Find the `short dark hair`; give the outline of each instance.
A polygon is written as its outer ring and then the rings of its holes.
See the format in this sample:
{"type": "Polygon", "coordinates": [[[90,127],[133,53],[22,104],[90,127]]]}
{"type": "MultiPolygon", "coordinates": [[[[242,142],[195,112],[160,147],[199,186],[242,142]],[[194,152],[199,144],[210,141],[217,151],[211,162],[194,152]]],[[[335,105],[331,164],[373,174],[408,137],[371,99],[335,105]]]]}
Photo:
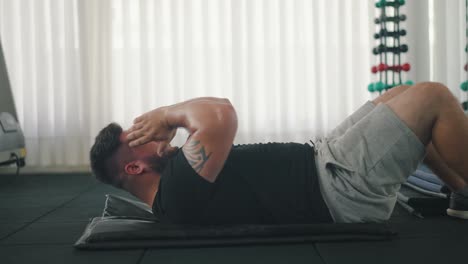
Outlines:
{"type": "MultiPolygon", "coordinates": [[[[122,188],[120,178],[116,174],[118,170],[114,170],[109,168],[109,162],[112,156],[116,153],[118,149],[121,145],[120,136],[123,131],[122,127],[116,123],[111,123],[108,125],[99,132],[95,139],[95,142],[90,151],[90,158],[91,168],[96,178],[103,183],[110,184],[118,188],[122,188]]],[[[111,165],[117,166],[117,163],[111,165]]]]}

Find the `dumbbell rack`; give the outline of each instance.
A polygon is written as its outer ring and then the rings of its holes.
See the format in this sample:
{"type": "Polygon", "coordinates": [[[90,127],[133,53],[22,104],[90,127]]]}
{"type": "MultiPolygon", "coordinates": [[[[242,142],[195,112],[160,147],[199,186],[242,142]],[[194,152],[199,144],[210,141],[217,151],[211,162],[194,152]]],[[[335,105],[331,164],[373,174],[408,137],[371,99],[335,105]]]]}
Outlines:
{"type": "Polygon", "coordinates": [[[405,21],[407,16],[400,14],[400,7],[405,4],[405,0],[396,0],[390,1],[384,0],[380,0],[375,3],[376,8],[380,9],[380,16],[375,19],[375,24],[379,25],[379,30],[374,34],[374,38],[378,42],[377,46],[373,48],[372,52],[376,57],[376,65],[372,66],[371,71],[374,75],[372,83],[368,85],[369,92],[377,92],[381,93],[396,86],[403,84],[411,85],[414,82],[410,81],[402,82],[402,71],[407,72],[412,68],[409,63],[401,64],[401,53],[406,53],[408,50],[408,45],[400,43],[400,38],[406,35],[406,30],[400,28],[400,22],[405,21]]]}
{"type": "MultiPolygon", "coordinates": [[[[467,43],[465,47],[465,53],[467,53],[468,51],[468,0],[465,0],[466,10],[465,16],[466,24],[466,28],[465,32],[466,40],[467,43]]],[[[467,76],[467,80],[462,83],[461,83],[460,87],[463,91],[467,92],[468,90],[468,63],[465,63],[464,68],[464,69],[467,73],[466,78],[467,76]]],[[[462,104],[463,109],[466,111],[468,111],[468,101],[464,101],[462,104]]],[[[465,55],[467,59],[468,59],[468,56],[466,55],[465,55]]]]}

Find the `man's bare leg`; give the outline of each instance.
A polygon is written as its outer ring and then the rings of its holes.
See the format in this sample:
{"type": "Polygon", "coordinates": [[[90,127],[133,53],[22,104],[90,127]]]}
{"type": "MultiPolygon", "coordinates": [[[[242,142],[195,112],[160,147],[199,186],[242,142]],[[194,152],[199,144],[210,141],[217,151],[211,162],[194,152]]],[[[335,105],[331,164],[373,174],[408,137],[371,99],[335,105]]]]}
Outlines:
{"type": "Polygon", "coordinates": [[[448,166],[446,162],[442,158],[431,143],[427,147],[427,154],[424,160],[424,162],[443,182],[453,191],[457,191],[463,189],[467,184],[463,178],[450,168],[448,166]]]}
{"type": "MultiPolygon", "coordinates": [[[[427,152],[424,162],[452,191],[456,191],[461,189],[465,187],[466,183],[464,179],[454,171],[450,168],[434,147],[431,140],[426,148],[427,152]]],[[[380,103],[386,103],[393,98],[401,94],[412,86],[398,86],[388,91],[374,100],[373,103],[376,105],[380,103]]]]}
{"type": "Polygon", "coordinates": [[[401,120],[407,124],[426,147],[432,141],[435,151],[440,155],[440,159],[446,162],[448,168],[450,168],[466,182],[468,181],[468,140],[463,140],[468,138],[468,121],[465,116],[463,111],[457,100],[446,87],[438,83],[419,83],[404,91],[385,102],[396,114],[401,120]]]}

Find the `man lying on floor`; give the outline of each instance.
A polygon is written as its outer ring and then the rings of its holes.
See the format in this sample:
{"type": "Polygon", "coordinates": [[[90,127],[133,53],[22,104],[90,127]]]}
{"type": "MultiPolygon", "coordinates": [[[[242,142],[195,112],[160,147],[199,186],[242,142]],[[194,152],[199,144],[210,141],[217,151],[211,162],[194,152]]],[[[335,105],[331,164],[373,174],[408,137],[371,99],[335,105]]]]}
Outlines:
{"type": "Polygon", "coordinates": [[[126,131],[114,123],[107,126],[98,135],[90,153],[92,171],[99,180],[126,190],[149,205],[162,222],[182,224],[286,224],[324,222],[378,222],[388,220],[394,208],[400,186],[423,160],[453,191],[448,214],[468,220],[468,122],[457,100],[446,87],[438,83],[420,83],[415,85],[395,87],[373,101],[367,102],[324,138],[312,144],[278,143],[239,145],[233,146],[237,128],[237,118],[235,110],[227,99],[209,98],[198,98],[170,106],[155,109],[135,119],[133,127],[126,131]],[[190,133],[186,143],[179,149],[170,145],[178,128],[184,128],[190,133]]]}

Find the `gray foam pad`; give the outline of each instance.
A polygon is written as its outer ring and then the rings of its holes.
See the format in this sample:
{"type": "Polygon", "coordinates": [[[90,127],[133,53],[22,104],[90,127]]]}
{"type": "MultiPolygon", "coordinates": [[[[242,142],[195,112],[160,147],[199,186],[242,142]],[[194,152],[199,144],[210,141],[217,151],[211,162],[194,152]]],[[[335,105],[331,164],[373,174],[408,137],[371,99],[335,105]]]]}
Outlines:
{"type": "Polygon", "coordinates": [[[84,233],[76,243],[75,247],[82,249],[135,248],[209,246],[259,244],[295,243],[302,242],[362,240],[385,240],[393,237],[397,234],[385,224],[311,224],[289,225],[247,225],[225,226],[188,226],[166,225],[147,219],[141,219],[112,216],[110,217],[95,217],[88,225],[84,233]]]}
{"type": "Polygon", "coordinates": [[[83,234],[75,244],[75,248],[85,249],[147,248],[156,247],[189,247],[233,245],[268,244],[327,241],[372,240],[384,240],[393,238],[396,234],[387,224],[313,224],[287,225],[242,225],[220,226],[189,226],[161,224],[156,217],[152,216],[151,210],[145,203],[113,195],[107,195],[103,216],[93,218],[86,228],[83,234]]]}

